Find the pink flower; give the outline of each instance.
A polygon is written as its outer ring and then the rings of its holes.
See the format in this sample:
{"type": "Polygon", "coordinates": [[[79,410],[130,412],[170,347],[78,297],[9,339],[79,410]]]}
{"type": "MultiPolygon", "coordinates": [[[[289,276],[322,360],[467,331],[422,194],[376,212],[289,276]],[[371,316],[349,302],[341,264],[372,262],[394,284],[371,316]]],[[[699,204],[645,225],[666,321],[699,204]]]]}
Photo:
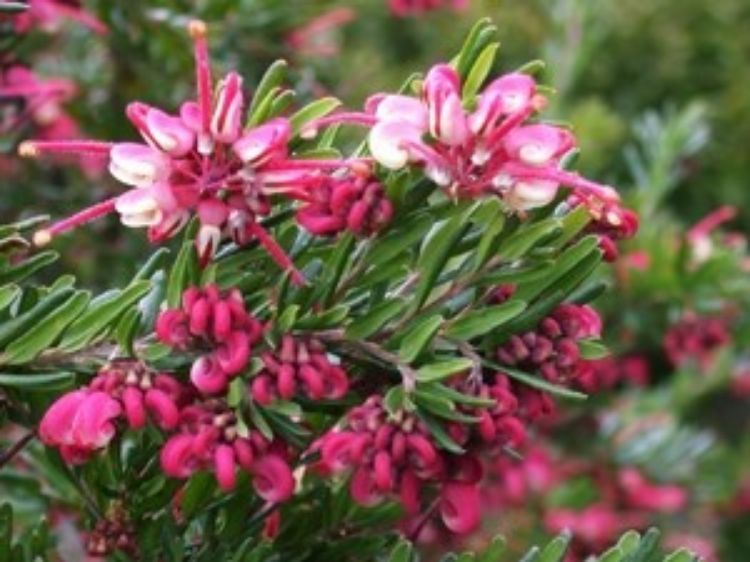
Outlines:
{"type": "Polygon", "coordinates": [[[65,394],[51,405],[40,422],[39,435],[44,445],[59,447],[63,456],[68,462],[77,463],[82,462],[97,450],[105,448],[114,436],[116,431],[113,421],[121,415],[122,409],[119,403],[103,392],[84,389],[70,392],[65,394]]]}
{"type": "Polygon", "coordinates": [[[640,472],[633,468],[627,468],[619,471],[618,480],[626,495],[625,501],[633,508],[672,513],[683,509],[687,503],[688,497],[685,489],[676,485],[656,485],[648,482],[640,472]]]}
{"type": "Polygon", "coordinates": [[[443,485],[440,497],[440,512],[443,522],[450,531],[459,534],[467,534],[473,531],[480,525],[480,500],[479,489],[476,484],[468,484],[457,482],[450,482],[443,485]]]}
{"type": "Polygon", "coordinates": [[[286,38],[286,42],[292,49],[305,56],[330,57],[339,53],[339,46],[334,34],[341,28],[355,19],[358,15],[354,9],[347,7],[338,7],[330,10],[291,31],[286,38]]]}
{"type": "Polygon", "coordinates": [[[388,0],[389,9],[393,15],[398,17],[419,16],[426,12],[441,9],[450,8],[457,11],[468,8],[469,0],[388,0]]]}
{"type": "Polygon", "coordinates": [[[11,18],[15,26],[16,32],[25,33],[36,27],[49,32],[57,31],[63,19],[71,19],[99,34],[104,34],[108,31],[106,25],[90,13],[83,9],[78,1],[50,0],[34,0],[29,3],[29,9],[11,18]]]}
{"type": "Polygon", "coordinates": [[[306,126],[305,134],[314,135],[323,126],[335,123],[352,123],[369,127],[368,144],[371,154],[384,167],[397,170],[411,164],[423,166],[425,175],[453,196],[470,197],[492,194],[502,197],[511,209],[521,212],[548,204],[555,198],[561,185],[571,188],[578,199],[593,205],[614,205],[620,200],[613,188],[591,182],[561,168],[562,158],[575,147],[575,139],[569,131],[552,125],[524,123],[546,104],[546,99],[537,92],[535,81],[531,77],[516,73],[506,74],[491,82],[476,98],[476,109],[468,111],[462,98],[462,81],[456,70],[448,64],[438,64],[430,70],[424,80],[420,97],[380,94],[373,96],[365,103],[365,113],[341,113],[325,117],[306,126]]]}

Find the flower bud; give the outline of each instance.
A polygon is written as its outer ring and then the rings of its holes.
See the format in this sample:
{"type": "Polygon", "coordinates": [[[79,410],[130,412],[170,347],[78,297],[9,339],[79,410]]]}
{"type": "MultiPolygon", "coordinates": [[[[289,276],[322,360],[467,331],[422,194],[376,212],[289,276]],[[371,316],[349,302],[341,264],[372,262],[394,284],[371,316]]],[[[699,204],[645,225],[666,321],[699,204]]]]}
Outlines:
{"type": "Polygon", "coordinates": [[[242,113],[244,101],[242,91],[242,79],[236,72],[231,72],[217,85],[217,93],[211,123],[211,133],[217,141],[225,143],[232,143],[240,136],[242,113]]]}
{"type": "Polygon", "coordinates": [[[142,144],[130,143],[116,143],[110,151],[110,158],[109,171],[115,178],[124,183],[136,187],[147,187],[160,180],[166,178],[170,170],[170,163],[166,156],[153,148],[142,144]]]}
{"type": "Polygon", "coordinates": [[[246,132],[233,144],[233,150],[239,159],[246,163],[256,167],[262,166],[275,157],[286,155],[287,144],[291,137],[291,127],[288,121],[282,118],[277,118],[246,132]]]}

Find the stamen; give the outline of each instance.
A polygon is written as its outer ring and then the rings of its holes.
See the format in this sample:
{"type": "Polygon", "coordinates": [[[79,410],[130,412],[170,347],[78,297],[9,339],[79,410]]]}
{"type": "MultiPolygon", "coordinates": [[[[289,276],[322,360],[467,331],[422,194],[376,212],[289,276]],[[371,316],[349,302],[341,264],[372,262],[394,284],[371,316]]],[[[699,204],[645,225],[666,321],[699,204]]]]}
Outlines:
{"type": "Polygon", "coordinates": [[[52,153],[64,153],[88,155],[108,155],[115,143],[111,143],[98,141],[81,141],[72,140],[68,141],[25,141],[20,144],[18,148],[18,154],[23,157],[37,157],[41,152],[52,153]]]}
{"type": "Polygon", "coordinates": [[[194,53],[196,69],[196,76],[199,107],[200,107],[203,131],[207,133],[210,129],[212,85],[210,68],[206,38],[207,30],[206,24],[200,20],[192,20],[188,26],[188,30],[194,42],[194,53]]]}
{"type": "Polygon", "coordinates": [[[259,242],[268,252],[272,258],[283,270],[291,272],[291,280],[298,286],[305,286],[306,280],[300,271],[294,265],[291,259],[283,249],[263,227],[257,223],[252,223],[249,227],[250,232],[257,237],[259,242]]]}
{"type": "Polygon", "coordinates": [[[103,202],[96,204],[54,224],[48,228],[42,229],[36,232],[33,237],[33,241],[36,246],[43,246],[47,244],[56,236],[64,233],[115,211],[116,196],[103,202]]]}

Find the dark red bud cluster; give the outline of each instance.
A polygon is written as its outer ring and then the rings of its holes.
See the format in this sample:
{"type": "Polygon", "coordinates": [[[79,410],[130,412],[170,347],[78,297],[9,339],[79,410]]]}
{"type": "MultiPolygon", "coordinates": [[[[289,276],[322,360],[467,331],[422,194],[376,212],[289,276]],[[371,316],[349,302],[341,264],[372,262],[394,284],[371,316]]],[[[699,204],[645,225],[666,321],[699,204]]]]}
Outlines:
{"type": "Polygon", "coordinates": [[[437,485],[440,491],[440,509],[443,522],[452,532],[465,533],[474,529],[479,521],[479,500],[478,483],[482,475],[482,468],[477,458],[470,454],[460,456],[450,455],[437,448],[429,431],[423,422],[411,414],[402,411],[392,417],[384,408],[382,398],[378,395],[369,397],[363,405],[353,408],[348,414],[344,428],[326,433],[316,445],[321,451],[321,470],[337,473],[349,469],[354,470],[349,489],[354,500],[363,505],[373,505],[389,494],[397,494],[408,515],[416,515],[420,510],[422,488],[428,484],[437,485]]]}
{"type": "Polygon", "coordinates": [[[332,235],[347,230],[359,235],[370,235],[380,230],[388,224],[393,214],[393,206],[386,196],[382,185],[368,178],[367,177],[329,178],[312,192],[312,199],[296,213],[298,223],[311,233],[318,235],[332,235]]]}
{"type": "Polygon", "coordinates": [[[717,350],[731,342],[731,337],[726,320],[717,316],[701,316],[690,314],[684,317],[670,328],[664,337],[663,346],[668,359],[674,366],[681,367],[691,360],[696,362],[703,371],[707,370],[717,350]]]}
{"type": "Polygon", "coordinates": [[[254,377],[250,386],[250,392],[253,398],[261,404],[266,405],[277,399],[291,400],[298,392],[313,400],[327,399],[332,400],[339,399],[345,396],[349,388],[349,380],[345,369],[330,360],[322,343],[315,339],[296,339],[289,335],[284,335],[278,349],[261,354],[263,369],[254,377]]]}
{"type": "Polygon", "coordinates": [[[135,527],[126,519],[124,511],[117,509],[108,518],[99,520],[89,534],[86,540],[86,550],[88,555],[94,557],[105,557],[118,550],[127,554],[134,559],[138,559],[138,544],[136,538],[135,527]]]}
{"type": "Polygon", "coordinates": [[[613,388],[621,382],[640,386],[648,384],[650,377],[650,366],[646,357],[638,355],[628,355],[616,357],[612,356],[589,361],[588,368],[583,369],[576,383],[587,393],[592,393],[613,388]]]}
{"type": "Polygon", "coordinates": [[[236,475],[238,467],[253,475],[253,485],[259,496],[272,504],[287,500],[293,493],[295,486],[286,446],[279,441],[270,441],[258,431],[249,429],[238,423],[237,415],[221,400],[210,399],[186,406],[180,412],[177,431],[169,437],[162,448],[160,456],[162,469],[169,476],[185,479],[200,470],[213,470],[220,488],[228,492],[236,486],[236,475]]]}
{"type": "Polygon", "coordinates": [[[235,289],[225,294],[221,293],[216,285],[209,285],[203,288],[191,287],[183,295],[181,308],[164,310],[159,316],[156,325],[157,338],[164,343],[178,349],[211,350],[197,359],[191,368],[191,381],[203,394],[215,394],[225,390],[230,380],[242,372],[248,364],[252,347],[262,335],[262,324],[247,312],[240,292],[235,289]]]}
{"type": "Polygon", "coordinates": [[[601,331],[601,321],[598,313],[589,307],[571,304],[565,304],[559,306],[547,317],[540,322],[537,329],[520,335],[514,335],[496,351],[496,357],[499,363],[512,367],[516,367],[527,372],[538,372],[546,379],[555,383],[566,383],[576,380],[588,364],[581,359],[578,340],[599,336],[601,331]]]}
{"type": "Polygon", "coordinates": [[[609,262],[615,261],[619,255],[619,251],[615,242],[632,238],[636,233],[639,227],[639,217],[635,211],[615,204],[607,204],[599,208],[593,209],[589,208],[593,220],[587,227],[586,232],[598,235],[600,248],[603,252],[604,259],[609,262]]]}

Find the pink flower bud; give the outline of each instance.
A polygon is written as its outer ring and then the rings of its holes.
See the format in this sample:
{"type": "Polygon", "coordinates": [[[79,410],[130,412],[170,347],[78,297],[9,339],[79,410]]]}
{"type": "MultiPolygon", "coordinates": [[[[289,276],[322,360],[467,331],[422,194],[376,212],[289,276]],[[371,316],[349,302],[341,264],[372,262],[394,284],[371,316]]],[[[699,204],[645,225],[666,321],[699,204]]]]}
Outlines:
{"type": "Polygon", "coordinates": [[[370,470],[362,466],[355,471],[350,484],[350,493],[355,502],[364,506],[373,506],[377,504],[381,501],[382,497],[377,490],[374,476],[370,470]]]}
{"type": "Polygon", "coordinates": [[[321,449],[321,457],[323,461],[331,471],[336,472],[343,471],[351,465],[352,459],[351,454],[355,436],[349,432],[343,431],[329,433],[324,437],[321,449]]]}
{"type": "Polygon", "coordinates": [[[155,388],[147,390],[145,397],[145,404],[154,420],[161,428],[167,430],[175,428],[179,421],[179,412],[173,399],[163,391],[155,388]]]}
{"type": "Polygon", "coordinates": [[[168,158],[154,148],[142,144],[130,143],[117,143],[111,148],[109,171],[115,178],[128,185],[136,187],[146,187],[158,181],[166,178],[170,170],[170,164],[168,158]]]}
{"type": "Polygon", "coordinates": [[[233,443],[234,452],[238,463],[246,471],[251,472],[255,456],[252,445],[247,439],[236,439],[233,443]]]}
{"type": "Polygon", "coordinates": [[[232,328],[232,318],[231,309],[228,303],[224,301],[219,301],[213,305],[212,318],[212,332],[213,336],[217,341],[221,341],[227,338],[231,332],[232,328]]]}
{"type": "Polygon", "coordinates": [[[421,481],[412,471],[407,471],[402,474],[399,492],[399,498],[404,509],[408,515],[414,515],[418,513],[420,508],[420,503],[421,481]]]}
{"type": "Polygon", "coordinates": [[[289,364],[283,364],[280,368],[278,373],[277,384],[278,391],[281,398],[287,400],[291,399],[294,395],[296,391],[296,375],[294,367],[289,364]]]}
{"type": "Polygon", "coordinates": [[[39,437],[44,444],[50,446],[56,446],[73,442],[72,433],[75,419],[79,409],[85,400],[87,395],[86,390],[77,390],[64,394],[51,405],[45,413],[40,423],[39,430],[39,437]]]}
{"type": "Polygon", "coordinates": [[[72,436],[74,444],[93,449],[105,447],[114,436],[116,429],[111,421],[122,413],[122,409],[119,403],[104,392],[92,392],[87,395],[85,400],[80,406],[74,421],[72,436]]]}
{"type": "Polygon", "coordinates": [[[144,405],[144,400],[143,393],[138,389],[132,386],[128,386],[123,391],[121,400],[123,405],[126,418],[131,428],[140,428],[144,426],[146,422],[146,413],[144,405]]]}
{"type": "Polygon", "coordinates": [[[236,485],[236,472],[235,453],[233,448],[230,445],[223,444],[218,445],[214,453],[214,469],[217,481],[221,489],[226,492],[233,490],[236,485]]]}
{"type": "Polygon", "coordinates": [[[375,486],[382,492],[389,492],[393,487],[392,461],[388,452],[381,450],[376,453],[374,460],[374,466],[375,486]]]}
{"type": "Polygon", "coordinates": [[[272,382],[270,377],[265,375],[258,375],[252,380],[251,387],[251,394],[253,399],[262,405],[266,405],[270,404],[275,400],[271,388],[272,382]]]}
{"type": "Polygon", "coordinates": [[[172,347],[184,348],[190,340],[191,336],[188,330],[187,317],[183,311],[178,309],[169,309],[161,312],[157,318],[156,325],[156,335],[161,342],[172,347]]]}
{"type": "Polygon", "coordinates": [[[214,356],[222,371],[228,375],[235,375],[241,372],[247,365],[250,355],[250,343],[247,334],[241,331],[233,331],[224,341],[222,345],[217,349],[214,356]]]}
{"type": "Polygon", "coordinates": [[[236,72],[231,72],[218,84],[215,105],[211,121],[211,132],[217,141],[225,143],[232,143],[239,137],[241,129],[242,112],[244,102],[242,92],[242,79],[236,72]]]}
{"type": "Polygon", "coordinates": [[[233,149],[238,158],[248,164],[255,166],[261,166],[276,156],[282,156],[286,154],[288,143],[291,137],[291,127],[288,121],[282,118],[277,118],[246,132],[233,144],[233,149]]]}
{"type": "Polygon", "coordinates": [[[320,372],[310,365],[304,364],[299,368],[299,375],[304,383],[306,392],[311,399],[318,400],[324,397],[324,383],[320,372]]]}
{"type": "Polygon", "coordinates": [[[199,230],[195,240],[196,249],[199,257],[200,265],[205,266],[211,260],[218,249],[221,238],[221,231],[218,227],[211,225],[202,225],[199,230]]]}
{"type": "Polygon", "coordinates": [[[429,123],[430,133],[442,142],[450,146],[456,146],[465,142],[470,134],[465,113],[462,106],[460,94],[460,79],[455,69],[447,65],[441,64],[433,67],[428,73],[424,81],[423,90],[423,96],[427,104],[429,112],[429,123]]]}
{"type": "Polygon", "coordinates": [[[291,470],[288,464],[280,457],[274,454],[270,454],[256,460],[253,466],[253,486],[260,497],[269,502],[276,503],[282,502],[288,499],[293,495],[295,484],[291,470]]]}
{"type": "Polygon", "coordinates": [[[480,501],[478,485],[455,482],[448,482],[443,485],[440,497],[440,511],[443,522],[450,531],[459,534],[468,534],[477,528],[480,522],[480,501]]]}
{"type": "Polygon", "coordinates": [[[210,320],[211,306],[207,299],[204,297],[195,301],[189,312],[189,328],[192,335],[199,336],[203,336],[207,333],[210,320]]]}

